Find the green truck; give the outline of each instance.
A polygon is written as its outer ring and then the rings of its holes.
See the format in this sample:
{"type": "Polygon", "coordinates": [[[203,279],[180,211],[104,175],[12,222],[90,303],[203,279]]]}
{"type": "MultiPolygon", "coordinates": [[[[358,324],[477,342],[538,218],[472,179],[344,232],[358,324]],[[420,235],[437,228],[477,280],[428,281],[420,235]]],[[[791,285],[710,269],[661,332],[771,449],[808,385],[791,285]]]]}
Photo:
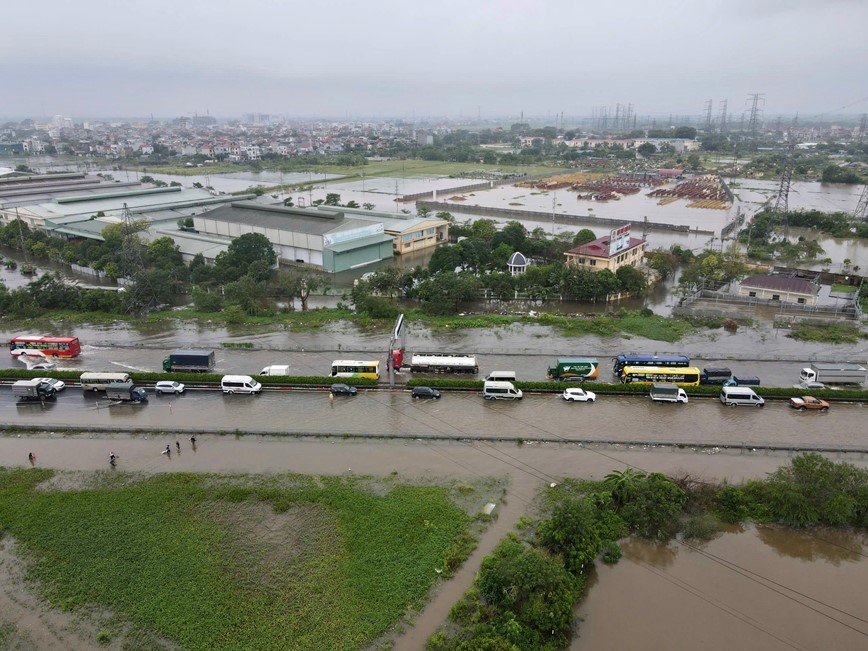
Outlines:
{"type": "Polygon", "coordinates": [[[558,358],[555,365],[549,367],[547,373],[548,379],[562,381],[583,381],[596,379],[598,375],[599,364],[597,358],[558,358]]]}

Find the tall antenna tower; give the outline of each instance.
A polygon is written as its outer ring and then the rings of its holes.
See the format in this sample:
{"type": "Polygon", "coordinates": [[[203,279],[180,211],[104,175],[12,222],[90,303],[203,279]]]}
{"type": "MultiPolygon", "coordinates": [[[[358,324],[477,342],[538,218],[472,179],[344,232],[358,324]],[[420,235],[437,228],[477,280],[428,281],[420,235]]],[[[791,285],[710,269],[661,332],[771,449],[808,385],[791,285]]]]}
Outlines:
{"type": "Polygon", "coordinates": [[[765,93],[755,93],[749,95],[747,101],[750,102],[751,107],[748,122],[748,131],[750,132],[751,136],[755,138],[762,118],[762,110],[759,105],[764,102],[765,93]]]}
{"type": "Polygon", "coordinates": [[[728,128],[727,115],[727,100],[725,99],[719,103],[720,108],[719,129],[721,133],[727,133],[728,128]]]}
{"type": "Polygon", "coordinates": [[[712,119],[713,99],[710,99],[705,102],[705,129],[706,133],[710,133],[712,130],[712,119]]]}

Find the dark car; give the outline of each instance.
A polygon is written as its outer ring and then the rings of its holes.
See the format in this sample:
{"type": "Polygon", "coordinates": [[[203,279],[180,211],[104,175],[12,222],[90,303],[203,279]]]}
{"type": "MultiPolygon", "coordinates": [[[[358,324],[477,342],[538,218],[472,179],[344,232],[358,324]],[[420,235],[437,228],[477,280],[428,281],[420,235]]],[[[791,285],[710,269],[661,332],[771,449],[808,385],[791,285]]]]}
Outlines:
{"type": "Polygon", "coordinates": [[[430,387],[424,386],[417,386],[413,388],[411,394],[413,399],[420,398],[426,398],[439,399],[441,395],[439,390],[430,387]]]}
{"type": "Polygon", "coordinates": [[[330,386],[330,391],[332,395],[344,395],[355,396],[357,393],[357,387],[341,383],[337,383],[330,386]]]}

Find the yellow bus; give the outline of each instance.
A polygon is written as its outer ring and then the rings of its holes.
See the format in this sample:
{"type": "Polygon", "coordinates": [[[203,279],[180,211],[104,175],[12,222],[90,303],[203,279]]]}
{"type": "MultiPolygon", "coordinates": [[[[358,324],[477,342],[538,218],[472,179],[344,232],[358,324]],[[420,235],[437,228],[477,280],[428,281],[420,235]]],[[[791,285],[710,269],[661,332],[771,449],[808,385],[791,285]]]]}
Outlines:
{"type": "Polygon", "coordinates": [[[674,384],[681,386],[698,386],[700,382],[700,370],[695,367],[666,367],[644,366],[625,366],[622,372],[621,383],[656,383],[660,382],[674,384]]]}
{"type": "Polygon", "coordinates": [[[379,367],[379,361],[361,361],[337,360],[332,363],[331,372],[331,377],[357,377],[368,378],[378,380],[380,376],[379,367]]]}

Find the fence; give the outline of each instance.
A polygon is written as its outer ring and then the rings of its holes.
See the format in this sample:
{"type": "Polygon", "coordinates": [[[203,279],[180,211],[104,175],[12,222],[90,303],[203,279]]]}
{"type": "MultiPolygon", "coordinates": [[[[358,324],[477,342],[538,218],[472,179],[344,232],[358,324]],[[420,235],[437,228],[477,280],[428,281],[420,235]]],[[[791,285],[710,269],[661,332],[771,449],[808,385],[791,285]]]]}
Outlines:
{"type": "Polygon", "coordinates": [[[419,201],[416,206],[424,206],[434,212],[444,211],[471,214],[492,217],[501,217],[513,220],[523,219],[531,221],[571,225],[573,224],[595,226],[604,225],[618,227],[629,225],[639,231],[670,231],[714,235],[715,231],[692,229],[688,226],[641,221],[624,220],[596,217],[588,215],[555,214],[536,211],[510,209],[473,205],[460,205],[430,201],[419,201]]]}
{"type": "Polygon", "coordinates": [[[776,320],[792,323],[813,321],[818,324],[839,322],[843,320],[856,321],[862,319],[862,311],[858,302],[850,302],[842,306],[798,304],[731,294],[723,294],[708,290],[700,290],[689,296],[682,298],[677,306],[673,308],[673,315],[695,315],[705,313],[705,315],[725,316],[732,315],[734,310],[753,312],[764,310],[776,320]]]}

